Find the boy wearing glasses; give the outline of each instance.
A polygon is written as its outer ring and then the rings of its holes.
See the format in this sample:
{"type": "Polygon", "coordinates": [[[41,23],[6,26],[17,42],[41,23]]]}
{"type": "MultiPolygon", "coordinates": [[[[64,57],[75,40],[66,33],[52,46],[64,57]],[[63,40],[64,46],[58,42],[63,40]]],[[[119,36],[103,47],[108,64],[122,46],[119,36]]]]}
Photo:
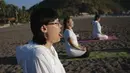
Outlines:
{"type": "Polygon", "coordinates": [[[23,73],[65,73],[65,71],[62,64],[61,63],[59,59],[56,51],[54,47],[53,48],[53,44],[59,41],[62,36],[60,33],[61,31],[61,25],[59,21],[57,12],[54,10],[50,8],[43,8],[39,9],[35,9],[32,13],[30,18],[31,26],[31,30],[33,34],[33,36],[32,40],[28,42],[29,43],[24,45],[16,48],[16,56],[18,64],[22,67],[23,71],[23,73]]]}

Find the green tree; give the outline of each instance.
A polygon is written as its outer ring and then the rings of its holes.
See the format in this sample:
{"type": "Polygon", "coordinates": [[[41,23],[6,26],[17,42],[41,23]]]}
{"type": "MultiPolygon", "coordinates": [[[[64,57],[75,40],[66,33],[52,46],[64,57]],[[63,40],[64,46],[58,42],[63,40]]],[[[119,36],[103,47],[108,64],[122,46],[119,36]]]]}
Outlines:
{"type": "MultiPolygon", "coordinates": [[[[90,14],[98,13],[102,14],[106,14],[110,13],[119,14],[122,10],[123,12],[123,8],[125,5],[123,3],[127,4],[124,2],[129,0],[123,0],[125,1],[121,0],[45,0],[40,3],[30,8],[29,11],[31,11],[36,8],[47,7],[53,8],[56,9],[60,16],[69,15],[76,15],[82,12],[86,12],[90,14]]],[[[129,8],[128,4],[127,6],[127,10],[129,8]]]]}
{"type": "Polygon", "coordinates": [[[27,11],[25,6],[22,6],[22,9],[19,9],[18,12],[18,16],[19,22],[28,22],[29,20],[29,16],[30,16],[28,12],[27,11]]]}
{"type": "Polygon", "coordinates": [[[6,4],[4,0],[3,0],[1,1],[0,2],[0,19],[3,20],[5,19],[5,14],[6,10],[5,12],[6,4]]]}

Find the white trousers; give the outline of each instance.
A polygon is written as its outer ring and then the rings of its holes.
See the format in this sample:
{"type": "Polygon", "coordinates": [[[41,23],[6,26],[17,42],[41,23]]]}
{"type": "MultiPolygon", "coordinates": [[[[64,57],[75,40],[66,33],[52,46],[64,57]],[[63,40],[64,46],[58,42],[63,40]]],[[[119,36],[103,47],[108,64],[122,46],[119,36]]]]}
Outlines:
{"type": "Polygon", "coordinates": [[[85,54],[87,52],[85,51],[84,51],[76,49],[70,49],[70,52],[68,54],[69,57],[79,57],[85,54]]]}
{"type": "Polygon", "coordinates": [[[107,40],[108,38],[108,36],[103,34],[98,34],[99,41],[100,40],[107,40]]]}
{"type": "Polygon", "coordinates": [[[106,40],[108,39],[108,36],[103,34],[99,34],[91,36],[93,37],[93,39],[106,40]]]}

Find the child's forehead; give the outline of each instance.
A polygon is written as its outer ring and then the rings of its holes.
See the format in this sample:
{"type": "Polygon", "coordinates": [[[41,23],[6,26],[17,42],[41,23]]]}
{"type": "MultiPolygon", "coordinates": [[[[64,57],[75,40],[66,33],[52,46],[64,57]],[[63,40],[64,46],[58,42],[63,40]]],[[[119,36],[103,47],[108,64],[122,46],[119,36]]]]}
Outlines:
{"type": "Polygon", "coordinates": [[[69,21],[73,21],[70,17],[69,21]]]}
{"type": "Polygon", "coordinates": [[[59,22],[60,21],[57,17],[53,22],[59,22]]]}

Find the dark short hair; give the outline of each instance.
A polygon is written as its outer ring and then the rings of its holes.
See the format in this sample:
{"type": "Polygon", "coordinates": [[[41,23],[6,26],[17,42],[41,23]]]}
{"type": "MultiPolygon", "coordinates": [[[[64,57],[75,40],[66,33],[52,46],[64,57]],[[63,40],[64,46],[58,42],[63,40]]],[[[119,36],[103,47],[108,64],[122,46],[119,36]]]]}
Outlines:
{"type": "Polygon", "coordinates": [[[99,13],[98,15],[97,13],[94,18],[94,21],[98,20],[100,17],[99,13]]]}
{"type": "Polygon", "coordinates": [[[31,30],[33,34],[33,41],[39,44],[46,44],[46,39],[44,35],[46,34],[42,32],[40,28],[42,27],[40,26],[46,25],[50,22],[54,21],[57,17],[58,19],[58,14],[57,13],[54,9],[50,8],[37,8],[36,10],[35,8],[31,14],[30,19],[31,26],[31,30]]]}

